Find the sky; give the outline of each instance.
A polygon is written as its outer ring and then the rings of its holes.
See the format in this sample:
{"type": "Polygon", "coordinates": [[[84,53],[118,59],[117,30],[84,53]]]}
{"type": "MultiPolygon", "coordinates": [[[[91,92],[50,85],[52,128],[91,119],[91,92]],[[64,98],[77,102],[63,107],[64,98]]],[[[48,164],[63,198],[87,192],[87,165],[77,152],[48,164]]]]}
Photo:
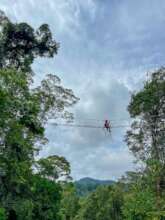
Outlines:
{"type": "MultiPolygon", "coordinates": [[[[80,98],[78,104],[71,109],[75,116],[77,123],[95,124],[104,122],[89,119],[103,120],[107,118],[111,120],[113,126],[117,125],[128,124],[130,120],[127,108],[132,93],[137,91],[143,87],[145,81],[152,71],[164,65],[164,60],[165,46],[164,42],[165,36],[165,0],[140,0],[136,1],[130,0],[43,0],[0,0],[0,7],[13,22],[27,22],[35,28],[37,28],[44,23],[48,23],[52,31],[54,39],[61,44],[58,54],[52,59],[37,59],[33,65],[35,73],[35,82],[39,83],[47,73],[52,73],[58,75],[61,79],[64,86],[73,90],[76,96],[80,98]]],[[[124,141],[124,137],[126,133],[126,128],[114,128],[111,135],[107,134],[101,129],[58,127],[48,125],[45,132],[49,142],[41,151],[40,156],[45,157],[49,155],[56,154],[63,156],[70,162],[72,171],[72,177],[76,179],[87,177],[116,180],[122,176],[126,171],[135,169],[134,159],[124,141]]]]}

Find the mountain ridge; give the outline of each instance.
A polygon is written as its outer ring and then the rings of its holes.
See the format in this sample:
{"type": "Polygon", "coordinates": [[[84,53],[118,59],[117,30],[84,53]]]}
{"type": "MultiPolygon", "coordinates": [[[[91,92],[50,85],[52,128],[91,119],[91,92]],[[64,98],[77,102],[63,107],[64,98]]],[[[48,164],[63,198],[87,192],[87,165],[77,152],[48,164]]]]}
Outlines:
{"type": "Polygon", "coordinates": [[[104,180],[96,179],[89,177],[83,177],[85,178],[81,178],[81,179],[74,182],[77,192],[78,195],[80,196],[84,196],[96,190],[98,188],[96,187],[103,186],[112,185],[116,182],[112,180],[104,180]]]}

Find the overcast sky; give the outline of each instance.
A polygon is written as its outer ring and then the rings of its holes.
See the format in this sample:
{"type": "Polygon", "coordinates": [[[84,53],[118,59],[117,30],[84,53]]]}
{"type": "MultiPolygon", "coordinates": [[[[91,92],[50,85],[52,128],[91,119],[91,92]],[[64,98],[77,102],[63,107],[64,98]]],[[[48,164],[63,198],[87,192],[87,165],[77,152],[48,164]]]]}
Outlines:
{"type": "MultiPolygon", "coordinates": [[[[147,73],[154,69],[164,65],[165,43],[165,33],[164,29],[165,25],[165,1],[163,0],[94,0],[0,0],[0,9],[4,10],[9,17],[16,22],[27,22],[36,28],[43,23],[48,23],[52,31],[54,37],[61,45],[58,55],[51,59],[39,59],[34,63],[33,67],[36,73],[36,81],[40,80],[48,73],[53,73],[59,76],[66,87],[73,89],[75,94],[80,98],[79,102],[72,110],[75,114],[78,123],[97,123],[94,121],[87,121],[87,119],[100,119],[111,118],[113,125],[120,125],[129,121],[129,115],[126,109],[130,99],[130,94],[142,87],[147,73]]],[[[112,135],[107,135],[102,129],[72,128],[47,126],[46,134],[49,140],[49,144],[41,151],[41,156],[47,156],[51,154],[57,154],[65,156],[71,164],[73,179],[78,179],[87,176],[102,179],[118,179],[125,171],[134,169],[133,158],[129,152],[126,145],[123,140],[126,130],[122,128],[117,128],[112,130],[112,135]]]]}

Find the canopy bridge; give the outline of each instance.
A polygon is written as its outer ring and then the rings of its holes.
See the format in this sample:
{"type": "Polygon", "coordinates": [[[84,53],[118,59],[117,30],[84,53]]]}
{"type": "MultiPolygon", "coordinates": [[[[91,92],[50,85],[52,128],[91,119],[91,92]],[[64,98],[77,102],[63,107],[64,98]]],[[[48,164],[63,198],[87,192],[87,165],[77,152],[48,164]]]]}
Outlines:
{"type": "MultiPolygon", "coordinates": [[[[131,118],[127,118],[109,119],[105,119],[107,120],[94,118],[87,119],[79,118],[75,118],[69,121],[64,120],[64,119],[56,122],[52,121],[49,121],[49,125],[50,124],[57,127],[66,127],[81,128],[98,129],[106,129],[105,125],[105,121],[108,121],[109,123],[110,129],[126,128],[130,128],[133,121],[131,118]]],[[[161,121],[159,120],[159,123],[163,125],[163,130],[165,127],[165,120],[163,119],[161,119],[161,121]]],[[[153,115],[149,117],[151,118],[155,118],[159,119],[159,116],[153,115]]],[[[141,121],[140,117],[139,120],[140,121],[141,121]]],[[[149,124],[152,125],[152,123],[149,124]]]]}

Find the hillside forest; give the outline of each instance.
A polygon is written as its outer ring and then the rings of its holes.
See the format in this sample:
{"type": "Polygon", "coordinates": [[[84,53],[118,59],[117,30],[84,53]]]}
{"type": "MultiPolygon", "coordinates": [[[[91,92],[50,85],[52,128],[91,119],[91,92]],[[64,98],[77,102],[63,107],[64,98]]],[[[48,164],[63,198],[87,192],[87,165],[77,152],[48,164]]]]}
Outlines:
{"type": "Polygon", "coordinates": [[[64,87],[59,77],[49,73],[36,88],[33,82],[35,74],[31,66],[37,58],[51,58],[57,55],[60,46],[53,36],[48,24],[42,24],[37,30],[26,23],[13,23],[1,10],[0,15],[0,220],[165,220],[165,68],[161,67],[152,73],[150,78],[145,81],[143,88],[133,94],[128,105],[128,111],[132,119],[131,128],[127,130],[125,137],[125,141],[132,155],[136,158],[136,162],[140,167],[137,171],[127,172],[116,182],[111,181],[103,184],[97,182],[91,183],[88,179],[85,183],[72,181],[70,165],[66,158],[56,155],[51,155],[46,158],[38,158],[41,149],[45,149],[48,142],[45,135],[45,127],[49,119],[55,119],[62,118],[67,119],[73,116],[70,110],[81,98],[76,96],[72,90],[64,87]]]}

